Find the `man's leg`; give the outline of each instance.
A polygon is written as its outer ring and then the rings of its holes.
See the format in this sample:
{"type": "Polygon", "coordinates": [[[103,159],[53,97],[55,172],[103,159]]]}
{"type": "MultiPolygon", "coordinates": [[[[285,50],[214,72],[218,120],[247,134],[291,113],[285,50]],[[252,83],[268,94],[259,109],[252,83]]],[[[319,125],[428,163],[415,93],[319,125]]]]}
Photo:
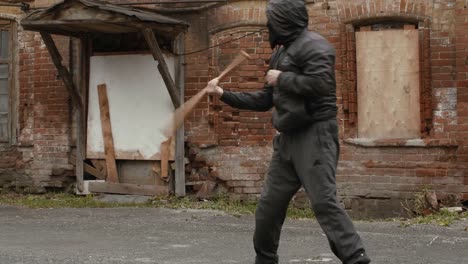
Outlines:
{"type": "Polygon", "coordinates": [[[336,121],[326,121],[315,124],[298,136],[294,146],[294,154],[293,159],[295,168],[302,183],[311,201],[313,210],[319,223],[326,235],[330,244],[331,249],[340,260],[346,264],[365,264],[370,263],[370,259],[365,255],[364,247],[360,237],[357,233],[351,220],[339,203],[336,196],[336,184],[335,175],[338,157],[339,157],[339,144],[337,134],[337,126],[336,121]]]}
{"type": "Polygon", "coordinates": [[[256,220],[254,238],[254,246],[256,253],[256,264],[277,264],[278,260],[277,249],[278,249],[281,229],[284,222],[288,206],[291,199],[300,187],[300,182],[296,174],[292,168],[292,164],[287,157],[288,150],[283,148],[282,144],[278,144],[280,136],[275,138],[274,148],[275,148],[263,189],[256,212],[256,220]]]}

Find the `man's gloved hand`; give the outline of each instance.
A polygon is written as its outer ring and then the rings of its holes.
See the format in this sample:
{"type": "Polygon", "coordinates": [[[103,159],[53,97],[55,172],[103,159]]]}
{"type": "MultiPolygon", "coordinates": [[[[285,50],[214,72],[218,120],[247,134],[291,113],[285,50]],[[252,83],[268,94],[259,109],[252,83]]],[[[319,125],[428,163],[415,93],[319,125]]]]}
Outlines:
{"type": "Polygon", "coordinates": [[[270,70],[267,72],[266,79],[266,80],[269,85],[276,86],[277,84],[278,78],[279,76],[282,72],[278,70],[270,70]]]}

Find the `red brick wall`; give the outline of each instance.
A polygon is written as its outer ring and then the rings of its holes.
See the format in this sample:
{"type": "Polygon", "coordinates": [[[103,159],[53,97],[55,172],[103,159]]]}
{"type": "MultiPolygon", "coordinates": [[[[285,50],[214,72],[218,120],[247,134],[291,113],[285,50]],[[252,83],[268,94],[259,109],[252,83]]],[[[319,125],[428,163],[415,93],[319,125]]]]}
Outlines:
{"type": "MultiPolygon", "coordinates": [[[[18,70],[18,108],[13,111],[18,111],[17,130],[17,145],[9,145],[1,148],[0,178],[1,185],[6,188],[29,192],[42,192],[52,188],[65,188],[74,178],[73,166],[69,164],[68,159],[71,146],[70,135],[70,125],[71,127],[69,96],[60,78],[39,35],[35,33],[22,31],[20,27],[18,34],[18,60],[15,66],[18,70]],[[6,169],[2,175],[1,169],[6,169]]],[[[69,56],[68,50],[69,44],[68,38],[56,37],[56,43],[64,59],[63,63],[67,64],[69,56]]]]}
{"type": "MultiPolygon", "coordinates": [[[[390,215],[401,211],[400,200],[413,198],[416,192],[428,187],[437,191],[440,197],[449,194],[456,194],[466,199],[467,188],[463,158],[464,153],[463,128],[464,121],[461,89],[466,87],[466,47],[460,43],[465,40],[465,33],[460,33],[466,26],[466,9],[461,1],[381,1],[377,0],[347,1],[316,1],[308,6],[310,18],[309,29],[322,33],[337,49],[337,63],[336,67],[340,130],[342,142],[342,153],[337,177],[340,196],[347,209],[364,211],[364,215],[369,215],[385,206],[390,215]],[[363,144],[349,139],[356,138],[357,106],[354,30],[356,26],[373,24],[383,18],[396,22],[405,21],[417,25],[420,32],[421,60],[421,140],[410,141],[386,140],[363,144]]],[[[189,122],[189,127],[194,128],[192,121],[198,119],[197,128],[188,130],[190,146],[196,149],[192,158],[203,162],[197,164],[208,170],[210,177],[200,178],[195,167],[188,170],[198,180],[218,178],[218,182],[227,186],[231,193],[258,193],[259,189],[250,188],[261,184],[268,161],[271,150],[270,146],[271,131],[269,113],[256,113],[236,110],[216,101],[210,104],[206,101],[189,122]],[[262,157],[252,162],[250,153],[261,153],[262,157]],[[210,140],[198,142],[197,137],[204,137],[210,140]],[[205,150],[196,148],[201,145],[205,150]]],[[[263,1],[235,1],[233,5],[221,6],[207,12],[211,44],[216,45],[253,31],[246,28],[265,23],[263,1]],[[253,17],[250,24],[245,19],[255,12],[260,9],[259,17],[253,17]]],[[[265,60],[270,52],[266,42],[266,36],[262,34],[262,40],[253,41],[249,38],[242,42],[236,41],[212,49],[208,79],[214,77],[241,47],[248,50],[256,56],[263,40],[265,47],[263,51],[265,60]]],[[[224,88],[237,91],[259,89],[262,85],[261,72],[267,66],[251,62],[222,84],[224,88]]],[[[199,78],[198,90],[206,84],[199,78]]],[[[195,87],[196,79],[190,79],[191,87],[195,87]]],[[[198,67],[194,63],[187,67],[198,67]]]]}
{"type": "Polygon", "coordinates": [[[463,182],[464,182],[463,197],[466,201],[468,198],[468,191],[466,187],[468,186],[468,131],[467,133],[468,127],[468,7],[466,1],[456,1],[455,18],[455,43],[456,57],[455,70],[457,93],[457,124],[454,133],[455,138],[457,138],[460,145],[458,149],[457,156],[458,159],[457,168],[464,177],[463,182]]]}
{"type": "MultiPolygon", "coordinates": [[[[271,50],[268,40],[268,35],[264,32],[257,32],[263,28],[238,28],[230,30],[223,31],[212,36],[212,44],[217,45],[228,42],[230,42],[212,49],[212,64],[220,73],[237,55],[240,49],[244,49],[250,55],[252,59],[242,64],[234,71],[221,81],[220,86],[228,90],[235,91],[246,92],[258,90],[263,88],[265,80],[264,76],[268,68],[268,61],[271,54],[271,50]]],[[[265,146],[270,145],[274,132],[271,123],[271,112],[254,112],[235,109],[221,102],[216,97],[210,106],[210,114],[214,120],[213,127],[217,137],[219,146],[265,146]]]]}
{"type": "MultiPolygon", "coordinates": [[[[318,0],[308,4],[310,19],[309,29],[322,33],[337,49],[336,76],[342,153],[337,177],[340,196],[348,209],[369,214],[382,208],[399,211],[401,199],[412,198],[415,192],[427,186],[435,189],[441,197],[446,194],[457,194],[467,199],[467,174],[468,158],[466,128],[468,124],[467,82],[468,74],[467,9],[463,0],[417,0],[397,0],[393,1],[375,0],[318,0]],[[406,21],[417,25],[420,32],[421,60],[421,141],[389,141],[359,142],[347,140],[356,138],[357,106],[354,35],[355,27],[374,23],[383,19],[394,21],[406,21]]],[[[0,167],[17,168],[28,177],[28,184],[41,187],[62,186],[72,168],[68,163],[68,154],[73,143],[70,137],[70,119],[69,98],[37,34],[19,32],[19,45],[19,147],[0,147],[0,155],[7,157],[0,167]]],[[[270,122],[270,113],[257,113],[233,109],[214,99],[206,99],[196,109],[186,122],[187,155],[191,162],[187,167],[187,182],[196,189],[205,181],[215,181],[221,189],[239,196],[257,196],[260,191],[271,154],[271,141],[274,131],[270,122]]],[[[232,1],[195,13],[181,13],[176,16],[189,22],[191,26],[186,36],[186,51],[207,50],[186,56],[185,100],[204,88],[208,80],[220,73],[240,49],[244,49],[254,57],[221,83],[224,88],[237,91],[248,91],[262,88],[270,52],[266,33],[255,33],[245,38],[235,39],[262,29],[265,24],[265,1],[232,1]],[[211,45],[220,45],[208,50],[211,45]]],[[[64,58],[68,58],[68,39],[57,39],[64,58]]]]}
{"type": "MultiPolygon", "coordinates": [[[[454,1],[402,1],[336,1],[341,20],[345,23],[342,46],[348,51],[341,56],[346,59],[343,84],[343,107],[344,113],[343,126],[345,131],[343,139],[356,137],[356,123],[359,119],[356,112],[356,89],[354,27],[362,25],[369,25],[385,18],[391,21],[406,21],[414,24],[416,19],[420,31],[421,99],[421,111],[422,117],[421,136],[424,140],[421,146],[403,146],[409,142],[382,141],[366,146],[350,144],[345,141],[342,147],[342,155],[337,178],[341,195],[347,208],[365,211],[378,209],[382,204],[382,199],[388,199],[391,210],[398,210],[398,204],[391,201],[395,199],[411,199],[417,191],[427,187],[436,190],[440,198],[448,194],[464,195],[468,189],[464,182],[464,173],[457,162],[457,138],[452,134],[457,122],[457,87],[455,83],[455,57],[454,22],[455,16],[454,1]],[[365,203],[362,207],[355,201],[363,198],[375,198],[380,202],[365,203]]],[[[364,212],[365,215],[372,212],[364,212]]]]}

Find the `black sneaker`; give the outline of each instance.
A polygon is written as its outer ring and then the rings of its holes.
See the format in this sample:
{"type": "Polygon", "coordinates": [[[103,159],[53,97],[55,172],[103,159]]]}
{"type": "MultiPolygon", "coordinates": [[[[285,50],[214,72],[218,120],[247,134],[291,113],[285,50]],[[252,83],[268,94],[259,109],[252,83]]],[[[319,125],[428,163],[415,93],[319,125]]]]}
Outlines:
{"type": "Polygon", "coordinates": [[[360,252],[353,256],[352,260],[345,263],[346,264],[369,264],[371,261],[369,257],[367,256],[365,252],[360,252]]]}

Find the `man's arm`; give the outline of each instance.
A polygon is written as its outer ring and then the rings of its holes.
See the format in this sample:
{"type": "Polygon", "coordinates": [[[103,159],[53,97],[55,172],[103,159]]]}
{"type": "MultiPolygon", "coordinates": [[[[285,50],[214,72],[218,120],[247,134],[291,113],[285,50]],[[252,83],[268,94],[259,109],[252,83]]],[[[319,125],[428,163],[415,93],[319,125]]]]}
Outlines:
{"type": "Polygon", "coordinates": [[[335,83],[334,78],[334,70],[335,53],[332,48],[324,48],[323,46],[317,49],[305,49],[301,56],[301,65],[299,65],[303,72],[299,74],[292,72],[282,72],[278,77],[277,84],[279,89],[309,97],[326,96],[330,94],[333,91],[335,83]]]}
{"type": "Polygon", "coordinates": [[[223,95],[221,96],[220,100],[231,106],[236,108],[257,111],[266,111],[270,110],[273,106],[272,93],[272,87],[266,86],[262,90],[251,92],[236,92],[224,91],[223,95]]]}
{"type": "Polygon", "coordinates": [[[273,106],[273,96],[272,87],[266,85],[262,90],[251,92],[236,92],[224,91],[221,87],[217,86],[218,82],[216,78],[215,80],[210,81],[208,85],[208,93],[220,96],[220,100],[231,106],[236,108],[257,111],[266,111],[270,110],[273,106]]]}

